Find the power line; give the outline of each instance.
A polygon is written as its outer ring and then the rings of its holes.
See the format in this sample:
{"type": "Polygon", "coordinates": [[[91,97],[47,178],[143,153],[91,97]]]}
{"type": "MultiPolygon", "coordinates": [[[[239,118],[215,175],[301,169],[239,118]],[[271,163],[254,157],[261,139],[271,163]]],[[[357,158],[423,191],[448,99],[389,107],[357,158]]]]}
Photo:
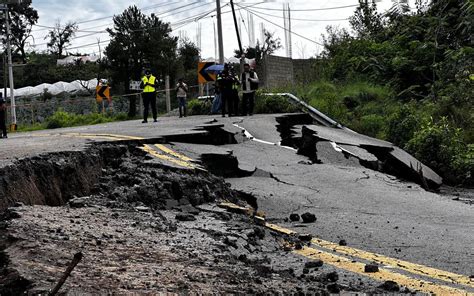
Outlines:
{"type": "MultiPolygon", "coordinates": [[[[255,12],[247,8],[244,9],[248,11],[248,12],[269,23],[282,29],[286,31],[288,31],[292,34],[306,40],[321,46],[325,46],[324,45],[316,41],[304,36],[297,33],[293,31],[289,31],[289,30],[267,19],[261,16],[255,12]]],[[[236,4],[240,7],[242,7],[238,5],[239,4],[236,4]]]]}
{"type": "MultiPolygon", "coordinates": [[[[348,8],[353,7],[359,7],[359,4],[355,4],[353,5],[340,6],[336,7],[322,8],[302,9],[292,9],[292,11],[320,11],[331,10],[348,8]]],[[[257,7],[253,7],[253,9],[265,10],[282,11],[284,10],[282,9],[271,8],[257,7]]]]}
{"type": "MultiPolygon", "coordinates": [[[[291,20],[302,21],[322,22],[329,21],[344,21],[349,19],[350,18],[336,19],[313,19],[297,18],[293,18],[292,16],[291,20]]],[[[284,17],[276,15],[266,13],[262,12],[257,12],[260,14],[272,17],[283,19],[284,17]]],[[[254,6],[253,10],[255,8],[254,6]]]]}
{"type": "MultiPolygon", "coordinates": [[[[191,3],[162,12],[158,14],[157,15],[157,16],[165,14],[186,7],[200,3],[200,1],[196,1],[191,3]]],[[[113,18],[115,15],[111,16],[109,16],[92,20],[79,22],[75,24],[87,23],[87,22],[99,20],[113,18]]],[[[48,29],[55,29],[56,27],[51,26],[47,26],[35,24],[34,26],[40,27],[48,29]]],[[[167,6],[181,2],[182,1],[178,1],[178,2],[167,3],[167,4],[158,7],[167,6]]],[[[144,9],[140,9],[140,10],[144,10],[157,8],[155,4],[153,7],[151,6],[144,9]]],[[[108,23],[103,25],[97,26],[96,27],[108,26],[113,24],[115,23],[108,23]]],[[[34,30],[31,32],[35,32],[44,31],[46,30],[34,30]]],[[[77,32],[85,32],[87,31],[81,30],[77,30],[77,32]]],[[[183,10],[179,13],[184,12],[183,10]]],[[[93,28],[95,27],[90,27],[93,28]]]]}
{"type": "MultiPolygon", "coordinates": [[[[154,9],[161,7],[173,5],[182,2],[180,1],[176,1],[174,2],[161,4],[157,4],[141,8],[140,10],[142,11],[154,9]]],[[[100,20],[107,19],[114,17],[116,15],[112,15],[110,16],[102,17],[94,19],[87,20],[78,22],[75,24],[81,24],[98,21],[100,20]]]]}
{"type": "Polygon", "coordinates": [[[104,43],[109,42],[112,40],[110,39],[102,41],[86,44],[82,45],[73,47],[66,48],[66,50],[70,50],[82,48],[89,47],[104,43]]]}

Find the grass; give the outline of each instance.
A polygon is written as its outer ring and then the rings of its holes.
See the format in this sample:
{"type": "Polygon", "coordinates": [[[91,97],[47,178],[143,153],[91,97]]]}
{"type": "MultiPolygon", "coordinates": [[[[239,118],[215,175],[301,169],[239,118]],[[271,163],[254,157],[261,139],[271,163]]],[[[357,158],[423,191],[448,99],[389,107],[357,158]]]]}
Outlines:
{"type": "Polygon", "coordinates": [[[61,110],[57,110],[52,116],[48,117],[44,123],[24,126],[19,126],[18,132],[24,132],[59,128],[81,126],[88,125],[92,125],[111,122],[129,120],[128,116],[124,113],[120,113],[115,115],[107,114],[96,113],[86,114],[79,114],[69,113],[61,110]]]}
{"type": "Polygon", "coordinates": [[[400,108],[400,104],[396,101],[390,88],[363,81],[359,81],[343,84],[337,84],[326,81],[317,81],[309,84],[292,86],[293,87],[274,90],[276,91],[293,93],[311,105],[335,120],[357,131],[367,135],[384,139],[386,138],[385,127],[388,123],[389,118],[391,113],[400,108]]]}

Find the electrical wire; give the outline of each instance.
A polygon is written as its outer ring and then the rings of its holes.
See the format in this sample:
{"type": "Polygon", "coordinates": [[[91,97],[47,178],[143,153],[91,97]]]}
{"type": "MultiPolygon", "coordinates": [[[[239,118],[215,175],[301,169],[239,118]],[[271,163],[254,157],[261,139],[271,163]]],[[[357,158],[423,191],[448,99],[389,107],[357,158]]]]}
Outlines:
{"type": "MultiPolygon", "coordinates": [[[[359,7],[359,4],[353,4],[355,5],[350,5],[334,7],[324,8],[303,9],[292,9],[292,11],[320,11],[331,10],[348,8],[355,7],[359,7]]],[[[253,7],[253,9],[266,10],[279,11],[283,11],[283,9],[268,8],[260,7],[253,7]]],[[[238,5],[237,3],[236,5],[238,5]]]]}
{"type": "MultiPolygon", "coordinates": [[[[170,2],[162,4],[157,4],[141,8],[140,10],[143,11],[154,9],[161,7],[173,5],[182,2],[180,1],[176,1],[174,2],[170,2]]],[[[110,16],[102,17],[94,19],[87,20],[78,22],[75,24],[82,24],[86,23],[93,22],[105,19],[113,18],[116,15],[112,15],[110,16]]]]}
{"type": "MultiPolygon", "coordinates": [[[[258,14],[247,8],[245,8],[245,10],[257,17],[269,23],[286,31],[289,32],[294,35],[311,42],[321,46],[325,46],[324,45],[316,41],[297,33],[281,26],[263,17],[258,14]]],[[[237,6],[241,7],[240,5],[236,4],[237,6]]]]}
{"type": "MultiPolygon", "coordinates": [[[[202,1],[194,1],[196,2],[189,3],[185,5],[168,10],[166,11],[155,15],[158,16],[184,8],[193,5],[200,3],[202,1]]],[[[56,27],[35,24],[34,26],[40,27],[42,28],[46,28],[46,30],[33,30],[33,32],[45,31],[48,29],[56,29],[56,27]]],[[[115,23],[109,23],[102,25],[96,27],[100,27],[112,25],[115,23]]],[[[180,0],[179,2],[175,2],[169,3],[165,5],[161,5],[164,6],[174,4],[181,2],[180,0]]],[[[111,16],[100,18],[103,19],[108,19],[114,17],[115,15],[111,16]]],[[[87,32],[87,31],[81,30],[77,30],[77,32],[87,32]]],[[[84,23],[85,23],[89,21],[84,21],[80,23],[84,23]]],[[[173,15],[173,14],[169,15],[164,17],[167,17],[173,15]]],[[[188,10],[186,10],[179,12],[181,13],[188,10]]],[[[100,19],[96,19],[94,21],[98,20],[100,19]]],[[[94,31],[89,31],[91,33],[94,31]]],[[[206,3],[206,5],[208,4],[210,3],[206,3]]],[[[80,24],[79,23],[75,23],[78,24],[80,24]]],[[[157,7],[152,7],[155,8],[157,7]]]]}
{"type": "MultiPolygon", "coordinates": [[[[296,18],[292,17],[291,20],[294,21],[303,21],[316,22],[335,21],[344,21],[349,19],[350,18],[336,19],[312,19],[296,18]]],[[[284,19],[284,17],[276,15],[266,13],[262,12],[257,12],[260,14],[268,16],[277,18],[284,19]]],[[[254,12],[256,12],[255,10],[254,12]]]]}

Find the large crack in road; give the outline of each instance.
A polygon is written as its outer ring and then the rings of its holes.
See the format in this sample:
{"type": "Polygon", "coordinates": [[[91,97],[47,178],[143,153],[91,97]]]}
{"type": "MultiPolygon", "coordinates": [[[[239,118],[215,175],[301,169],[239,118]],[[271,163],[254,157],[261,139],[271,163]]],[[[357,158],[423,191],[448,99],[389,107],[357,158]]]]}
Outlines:
{"type": "Polygon", "coordinates": [[[384,173],[411,170],[406,178],[427,186],[412,169],[393,161],[386,148],[381,149],[330,139],[328,134],[319,135],[316,128],[304,131],[314,123],[304,114],[220,121],[208,120],[200,124],[192,123],[192,130],[143,137],[135,134],[121,136],[117,134],[65,132],[58,136],[104,139],[77,151],[48,153],[19,160],[1,169],[0,207],[5,210],[1,224],[0,295],[44,294],[54,286],[76,252],[82,251],[84,257],[62,289],[68,294],[129,293],[169,293],[293,294],[297,293],[322,294],[344,291],[379,293],[386,291],[456,293],[469,286],[469,280],[459,274],[469,274],[470,252],[461,249],[454,251],[452,241],[467,245],[473,240],[460,229],[469,229],[472,216],[462,203],[457,203],[384,173]],[[291,222],[288,217],[303,210],[316,214],[316,223],[291,222]],[[368,274],[362,269],[373,261],[378,261],[380,273],[368,274]],[[228,211],[219,206],[222,202],[244,206],[244,211],[228,211]],[[341,249],[330,241],[348,243],[357,249],[341,249]],[[395,261],[404,272],[398,273],[385,267],[395,261]],[[255,213],[279,225],[261,223],[255,213]],[[435,273],[454,279],[448,284],[435,273]],[[451,271],[431,270],[427,266],[442,268],[451,271]],[[422,279],[412,276],[422,270],[422,279]],[[457,210],[455,217],[448,217],[452,210],[457,210]],[[299,229],[300,234],[292,234],[292,229],[299,229]],[[410,262],[425,264],[412,266],[410,262]],[[322,267],[317,261],[323,259],[322,267]]]}

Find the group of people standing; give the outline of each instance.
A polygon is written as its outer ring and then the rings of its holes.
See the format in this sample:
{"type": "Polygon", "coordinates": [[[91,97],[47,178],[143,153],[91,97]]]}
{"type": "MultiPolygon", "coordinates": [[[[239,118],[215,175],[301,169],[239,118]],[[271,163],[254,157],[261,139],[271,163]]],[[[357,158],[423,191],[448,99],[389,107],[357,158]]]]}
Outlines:
{"type": "MultiPolygon", "coordinates": [[[[244,70],[240,76],[236,75],[235,71],[229,64],[225,64],[222,72],[217,75],[216,86],[216,95],[217,107],[212,109],[220,109],[224,118],[227,113],[229,117],[238,115],[249,116],[253,115],[255,103],[255,93],[258,88],[259,80],[257,73],[251,68],[249,64],[244,64],[244,70]],[[239,112],[240,99],[239,96],[239,90],[242,90],[242,105],[241,112],[239,112]]],[[[141,85],[143,92],[142,96],[144,108],[144,118],[143,123],[147,123],[149,114],[150,105],[154,121],[157,122],[157,109],[156,104],[158,81],[148,68],[142,78],[141,85]]],[[[187,84],[180,78],[175,88],[179,109],[179,117],[187,117],[187,106],[186,102],[189,89],[187,84]]]]}
{"type": "Polygon", "coordinates": [[[228,64],[225,64],[222,72],[217,76],[216,87],[216,94],[218,101],[220,98],[220,109],[224,118],[227,112],[229,117],[233,116],[244,115],[242,116],[253,115],[254,109],[255,93],[258,88],[259,80],[257,73],[251,69],[249,64],[244,64],[244,72],[238,77],[235,73],[234,69],[228,64]],[[242,102],[242,109],[240,114],[239,112],[239,88],[241,88],[243,93],[242,102]]]}

